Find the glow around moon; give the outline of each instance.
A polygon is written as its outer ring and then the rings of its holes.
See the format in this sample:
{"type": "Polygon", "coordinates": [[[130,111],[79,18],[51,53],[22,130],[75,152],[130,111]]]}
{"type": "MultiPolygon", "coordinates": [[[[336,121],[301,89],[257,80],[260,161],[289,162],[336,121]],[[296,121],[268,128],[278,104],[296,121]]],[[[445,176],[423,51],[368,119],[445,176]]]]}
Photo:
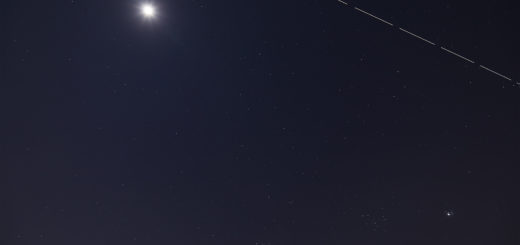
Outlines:
{"type": "Polygon", "coordinates": [[[157,14],[157,10],[155,6],[151,3],[142,3],[140,7],[140,11],[142,16],[147,19],[151,19],[155,18],[157,14]]]}

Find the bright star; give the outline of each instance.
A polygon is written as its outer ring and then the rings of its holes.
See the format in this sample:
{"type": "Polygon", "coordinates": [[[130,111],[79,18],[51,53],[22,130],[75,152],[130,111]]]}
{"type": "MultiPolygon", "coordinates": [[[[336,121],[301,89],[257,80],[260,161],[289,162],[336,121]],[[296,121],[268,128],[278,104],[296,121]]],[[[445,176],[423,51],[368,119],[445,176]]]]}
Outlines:
{"type": "Polygon", "coordinates": [[[156,8],[153,4],[149,3],[143,3],[140,8],[141,9],[141,13],[145,18],[150,19],[154,18],[156,15],[156,8]]]}
{"type": "Polygon", "coordinates": [[[447,217],[453,217],[455,214],[456,213],[452,210],[446,210],[445,212],[444,210],[444,215],[447,217]]]}

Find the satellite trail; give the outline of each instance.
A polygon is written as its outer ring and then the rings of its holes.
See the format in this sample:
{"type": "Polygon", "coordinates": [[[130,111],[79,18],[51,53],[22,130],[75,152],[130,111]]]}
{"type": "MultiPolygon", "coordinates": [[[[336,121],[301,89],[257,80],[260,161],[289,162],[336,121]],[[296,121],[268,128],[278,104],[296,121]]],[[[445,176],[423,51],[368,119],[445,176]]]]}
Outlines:
{"type": "MultiPolygon", "coordinates": [[[[389,26],[394,27],[395,25],[373,14],[354,6],[353,6],[342,0],[336,0],[346,6],[351,6],[356,10],[377,20],[389,26]]],[[[476,62],[464,56],[446,48],[441,46],[437,46],[442,50],[446,52],[463,60],[472,64],[476,64],[476,62]]],[[[399,30],[417,39],[427,43],[434,46],[438,45],[431,41],[411,32],[402,28],[398,27],[399,30]]],[[[486,71],[498,76],[509,81],[513,81],[512,79],[483,65],[479,65],[479,67],[486,71]]],[[[516,82],[512,85],[520,86],[520,82],[516,82]]]]}

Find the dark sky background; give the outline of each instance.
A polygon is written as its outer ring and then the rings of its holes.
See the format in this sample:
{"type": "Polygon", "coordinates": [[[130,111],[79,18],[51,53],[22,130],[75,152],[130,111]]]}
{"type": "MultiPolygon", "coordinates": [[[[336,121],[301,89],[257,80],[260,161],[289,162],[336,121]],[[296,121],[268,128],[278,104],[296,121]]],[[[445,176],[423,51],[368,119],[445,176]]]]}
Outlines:
{"type": "Polygon", "coordinates": [[[334,0],[273,1],[194,0],[156,1],[160,15],[154,20],[144,20],[139,14],[139,1],[91,0],[3,0],[0,9],[0,109],[1,245],[177,244],[258,245],[433,244],[509,245],[520,244],[519,212],[520,202],[520,88],[514,84],[520,76],[519,6],[508,0],[486,1],[360,1],[348,2],[396,24],[393,28],[334,0]],[[400,26],[477,61],[473,65],[397,30],[400,26]],[[514,79],[509,81],[477,67],[481,63],[514,79]]]}

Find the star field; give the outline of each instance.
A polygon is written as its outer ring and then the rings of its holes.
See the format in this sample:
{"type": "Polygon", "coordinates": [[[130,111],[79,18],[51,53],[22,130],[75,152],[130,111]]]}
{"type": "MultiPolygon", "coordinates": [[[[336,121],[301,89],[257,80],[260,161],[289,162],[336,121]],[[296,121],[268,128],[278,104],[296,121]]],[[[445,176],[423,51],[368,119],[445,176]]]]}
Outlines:
{"type": "Polygon", "coordinates": [[[433,2],[401,1],[388,2],[374,1],[207,1],[203,0],[153,1],[25,1],[3,2],[0,41],[0,158],[2,178],[1,245],[41,244],[249,244],[253,245],[324,244],[483,244],[519,245],[518,216],[520,109],[518,29],[520,7],[514,1],[479,2],[445,0],[433,2]]]}

